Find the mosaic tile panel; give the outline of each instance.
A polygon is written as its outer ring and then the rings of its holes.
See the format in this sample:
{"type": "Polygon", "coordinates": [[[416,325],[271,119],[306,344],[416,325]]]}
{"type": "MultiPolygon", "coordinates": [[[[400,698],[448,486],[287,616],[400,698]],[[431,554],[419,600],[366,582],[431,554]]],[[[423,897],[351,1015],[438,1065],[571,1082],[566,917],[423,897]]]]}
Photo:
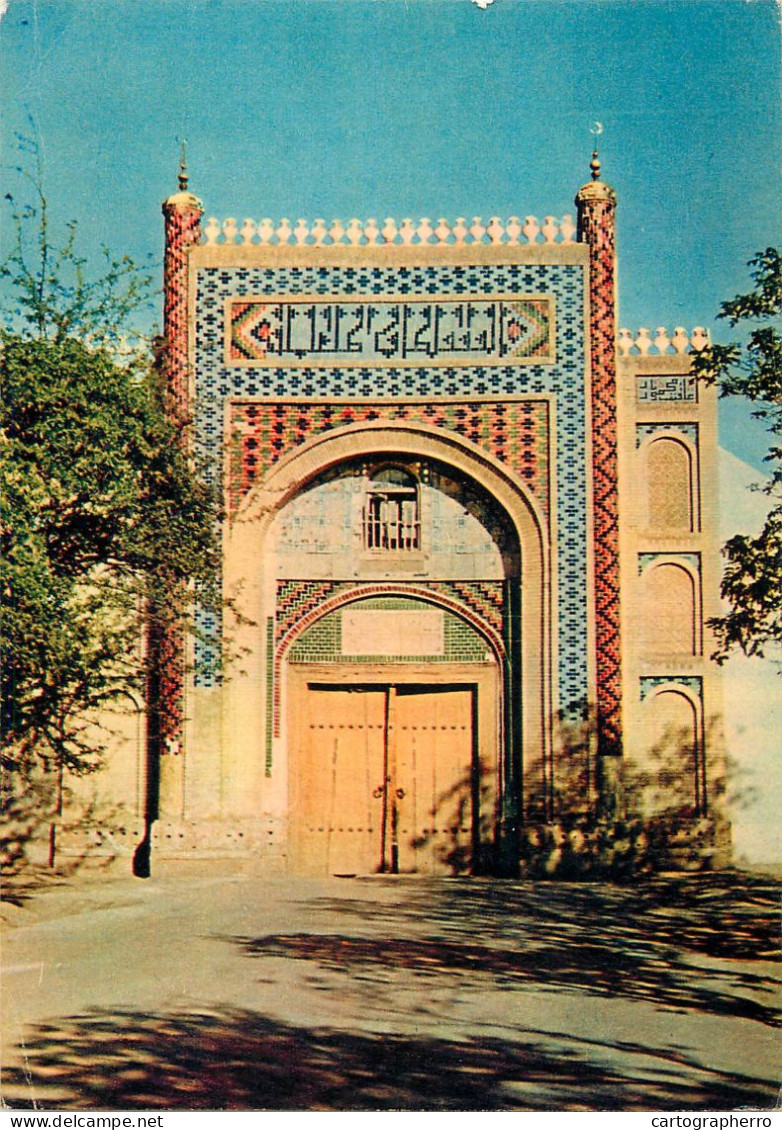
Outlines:
{"type": "MultiPolygon", "coordinates": [[[[188,249],[200,241],[200,211],[194,206],[168,203],[164,205],[165,229],[164,285],[164,335],[167,343],[165,371],[168,413],[177,421],[186,421],[189,410],[188,400],[189,374],[188,351],[188,249]]],[[[184,637],[181,631],[170,628],[164,630],[155,644],[159,663],[158,682],[161,748],[174,753],[181,752],[183,736],[185,664],[184,637]]]]}
{"type": "Polygon", "coordinates": [[[188,249],[200,241],[200,211],[196,208],[167,203],[164,207],[165,225],[164,288],[164,334],[166,341],[166,376],[169,408],[179,420],[186,419],[188,412],[188,377],[189,373],[188,350],[188,249]]]}
{"type": "Polygon", "coordinates": [[[147,696],[150,718],[149,725],[150,735],[159,740],[159,751],[161,755],[179,755],[182,751],[184,718],[185,636],[181,628],[156,621],[148,625],[147,644],[149,663],[147,681],[147,696]]]}
{"type": "MultiPolygon", "coordinates": [[[[277,588],[275,639],[276,645],[284,640],[292,631],[327,599],[338,594],[353,591],[359,586],[353,581],[330,581],[289,580],[279,582],[277,588]]],[[[493,630],[498,637],[502,637],[504,600],[503,584],[499,581],[450,582],[446,581],[415,582],[416,589],[445,597],[460,604],[493,630]]]]}
{"type": "Polygon", "coordinates": [[[550,358],[553,352],[553,302],[551,297],[506,296],[494,299],[440,295],[436,299],[411,297],[401,301],[389,298],[326,299],[311,298],[235,301],[228,303],[226,333],[228,362],[269,366],[332,366],[449,364],[453,365],[496,364],[550,358]]]}
{"type": "Polygon", "coordinates": [[[685,374],[676,374],[672,375],[650,375],[636,376],[636,398],[638,403],[662,403],[697,402],[697,382],[695,377],[685,374]]]}
{"type": "Polygon", "coordinates": [[[291,580],[278,583],[273,693],[270,701],[274,735],[279,736],[281,718],[280,671],[283,655],[292,640],[345,603],[372,599],[412,601],[416,598],[453,612],[489,640],[497,656],[505,654],[502,639],[504,596],[502,582],[421,582],[413,584],[371,583],[340,581],[325,581],[291,580]]]}
{"type": "Polygon", "coordinates": [[[318,434],[354,423],[377,421],[407,421],[452,431],[484,448],[519,474],[539,504],[545,519],[549,520],[549,406],[547,401],[462,402],[439,404],[388,404],[357,401],[349,404],[286,402],[262,403],[233,402],[229,408],[229,454],[227,491],[230,513],[235,513],[241,499],[258,479],[285,454],[318,434]]]}
{"type": "MultiPolygon", "coordinates": [[[[439,409],[444,397],[472,403],[479,399],[547,394],[556,397],[557,548],[552,557],[556,562],[560,595],[558,652],[560,705],[565,710],[587,696],[586,581],[586,476],[584,438],[586,432],[584,290],[584,268],[577,264],[511,263],[384,266],[369,264],[352,266],[312,265],[297,267],[212,267],[198,269],[196,312],[196,428],[198,448],[218,482],[223,481],[225,407],[232,400],[283,401],[321,401],[426,400],[439,409]],[[491,296],[517,294],[555,296],[555,363],[446,366],[258,367],[228,364],[225,355],[225,311],[227,302],[243,298],[313,296],[355,298],[439,295],[491,296]]],[[[208,673],[198,678],[207,686],[213,677],[208,673]]]]}
{"type": "MultiPolygon", "coordinates": [[[[371,650],[363,654],[342,654],[342,608],[322,617],[297,637],[287,653],[290,662],[331,663],[421,663],[421,654],[379,655],[371,650]]],[[[460,618],[449,612],[444,612],[444,653],[427,655],[427,662],[444,663],[481,663],[486,661],[487,645],[483,638],[460,618]]],[[[351,608],[366,610],[419,610],[422,602],[395,597],[369,599],[351,604],[351,608]]]]}

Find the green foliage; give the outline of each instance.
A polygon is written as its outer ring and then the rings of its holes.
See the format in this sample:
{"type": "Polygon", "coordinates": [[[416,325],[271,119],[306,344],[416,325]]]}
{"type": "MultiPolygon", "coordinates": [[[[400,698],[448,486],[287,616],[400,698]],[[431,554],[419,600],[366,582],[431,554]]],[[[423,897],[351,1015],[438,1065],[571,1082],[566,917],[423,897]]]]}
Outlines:
{"type": "Polygon", "coordinates": [[[743,396],[757,406],[752,415],[763,420],[773,439],[766,459],[770,466],[770,478],[762,489],[775,500],[760,535],[753,537],[737,533],[722,549],[727,560],[720,591],[731,607],[725,615],[709,621],[719,643],[713,657],[721,664],[737,647],[747,655],[763,657],[770,649],[776,652],[782,642],[782,504],[779,500],[782,483],[782,340],[778,323],[782,308],[782,258],[778,249],[768,248],[748,261],[755,289],[723,303],[719,314],[735,327],[749,320],[763,322],[750,331],[742,344],[714,345],[693,355],[693,370],[698,379],[718,383],[721,396],[743,396]]]}
{"type": "Polygon", "coordinates": [[[156,373],[133,364],[121,367],[106,353],[71,339],[55,341],[3,334],[0,364],[3,452],[0,470],[4,508],[2,527],[3,635],[10,645],[10,658],[3,671],[3,735],[53,749],[70,764],[86,764],[78,735],[84,731],[81,715],[113,695],[139,689],[143,672],[138,655],[139,619],[149,601],[172,617],[185,617],[184,585],[195,579],[208,589],[217,571],[213,495],[194,473],[174,427],[165,417],[156,373]]]}
{"type": "Polygon", "coordinates": [[[0,718],[5,786],[24,787],[39,773],[89,772],[98,767],[107,742],[96,722],[100,710],[121,699],[142,702],[146,685],[143,627],[153,609],[169,629],[188,630],[193,584],[206,607],[218,607],[217,501],[188,454],[182,428],[167,417],[161,370],[140,353],[118,355],[109,344],[121,340],[130,313],[145,299],[144,283],[129,260],[114,262],[100,279],[88,280],[84,262],[74,254],[72,226],[60,251],[50,246],[43,196],[40,211],[26,217],[35,227],[31,244],[41,263],[29,270],[23,216],[16,245],[1,269],[7,283],[7,329],[0,332],[0,536],[2,540],[0,626],[5,647],[0,718]]]}
{"type": "Polygon", "coordinates": [[[36,203],[19,205],[11,193],[4,197],[11,210],[11,224],[15,237],[12,251],[0,265],[0,280],[4,281],[8,298],[4,305],[5,323],[22,334],[61,342],[69,336],[97,345],[116,345],[129,330],[131,317],[142,307],[148,305],[151,277],[126,256],[113,257],[107,248],[102,249],[103,273],[95,274],[76,249],[78,226],[75,220],[67,224],[65,240],[59,248],[51,243],[48,203],[42,189],[43,169],[40,152],[36,143],[17,134],[19,148],[32,156],[36,167],[34,175],[24,168],[14,170],[30,186],[36,203]]]}

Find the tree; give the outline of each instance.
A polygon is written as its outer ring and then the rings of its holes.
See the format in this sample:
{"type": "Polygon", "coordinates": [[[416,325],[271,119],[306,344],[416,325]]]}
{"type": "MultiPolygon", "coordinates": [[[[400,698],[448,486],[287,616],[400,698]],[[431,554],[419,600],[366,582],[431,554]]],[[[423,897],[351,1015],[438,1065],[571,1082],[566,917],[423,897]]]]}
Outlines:
{"type": "Polygon", "coordinates": [[[62,814],[63,775],[98,769],[108,743],[99,725],[102,710],[130,694],[142,702],[147,682],[141,634],[151,608],[180,630],[189,624],[190,586],[196,583],[203,604],[218,605],[217,501],[189,455],[182,428],[168,417],[162,368],[138,349],[117,351],[130,317],[147,298],[149,281],[128,258],[108,261],[103,273],[94,278],[75,250],[76,227],[72,224],[61,248],[50,242],[46,199],[40,191],[37,204],[16,214],[17,242],[0,270],[6,285],[6,329],[0,331],[0,483],[2,544],[0,626],[5,644],[0,711],[4,788],[11,801],[38,776],[55,782],[50,858],[53,863],[56,818],[62,814]]]}
{"type": "Polygon", "coordinates": [[[774,500],[761,532],[755,537],[736,533],[723,548],[726,561],[720,593],[730,604],[729,612],[710,621],[717,638],[716,661],[722,664],[736,648],[748,655],[762,657],[782,643],[782,470],[782,339],[778,328],[782,302],[782,263],[779,250],[769,247],[748,261],[755,289],[723,303],[719,315],[735,327],[743,323],[756,323],[742,344],[713,345],[693,355],[693,370],[697,378],[718,384],[721,396],[743,396],[757,406],[752,415],[764,421],[773,439],[766,458],[772,473],[761,489],[774,500]]]}

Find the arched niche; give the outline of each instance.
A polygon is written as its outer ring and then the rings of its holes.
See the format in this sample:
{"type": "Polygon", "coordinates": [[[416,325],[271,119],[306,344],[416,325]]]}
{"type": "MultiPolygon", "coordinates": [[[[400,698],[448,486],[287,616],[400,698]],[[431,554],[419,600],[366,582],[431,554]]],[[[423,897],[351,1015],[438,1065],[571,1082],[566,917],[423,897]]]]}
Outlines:
{"type": "Polygon", "coordinates": [[[275,555],[278,578],[305,576],[313,578],[391,575],[396,578],[452,580],[501,580],[518,576],[520,564],[519,536],[512,519],[481,484],[439,461],[399,453],[393,459],[364,457],[343,460],[309,479],[298,492],[281,505],[267,537],[268,551],[275,555]]]}
{"type": "Polygon", "coordinates": [[[672,815],[693,816],[705,811],[702,765],[701,712],[699,702],[690,695],[684,687],[672,683],[664,686],[648,697],[644,705],[643,727],[646,738],[645,754],[641,763],[637,766],[636,779],[630,783],[630,792],[635,791],[642,813],[646,816],[672,815]]]}
{"type": "Polygon", "coordinates": [[[664,560],[647,568],[642,578],[642,639],[643,649],[646,654],[696,655],[700,653],[699,606],[696,578],[690,570],[680,563],[664,560]]]}
{"type": "Polygon", "coordinates": [[[697,508],[696,469],[695,453],[685,438],[669,434],[651,438],[645,448],[647,528],[663,532],[694,532],[698,529],[697,508]]]}

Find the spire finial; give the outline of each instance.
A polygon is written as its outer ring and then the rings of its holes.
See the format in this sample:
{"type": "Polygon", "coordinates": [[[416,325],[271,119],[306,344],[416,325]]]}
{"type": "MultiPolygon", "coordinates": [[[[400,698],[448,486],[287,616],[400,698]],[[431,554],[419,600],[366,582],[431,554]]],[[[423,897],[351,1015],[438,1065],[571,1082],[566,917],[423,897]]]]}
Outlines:
{"type": "Polygon", "coordinates": [[[592,158],[590,163],[591,177],[594,182],[600,180],[601,164],[598,154],[598,146],[597,139],[603,132],[603,126],[601,122],[596,121],[590,129],[590,132],[595,139],[592,154],[592,158]]]}
{"type": "Polygon", "coordinates": [[[181,151],[178,177],[179,191],[183,192],[187,191],[188,185],[188,176],[186,156],[186,141],[181,140],[181,151]]]}

